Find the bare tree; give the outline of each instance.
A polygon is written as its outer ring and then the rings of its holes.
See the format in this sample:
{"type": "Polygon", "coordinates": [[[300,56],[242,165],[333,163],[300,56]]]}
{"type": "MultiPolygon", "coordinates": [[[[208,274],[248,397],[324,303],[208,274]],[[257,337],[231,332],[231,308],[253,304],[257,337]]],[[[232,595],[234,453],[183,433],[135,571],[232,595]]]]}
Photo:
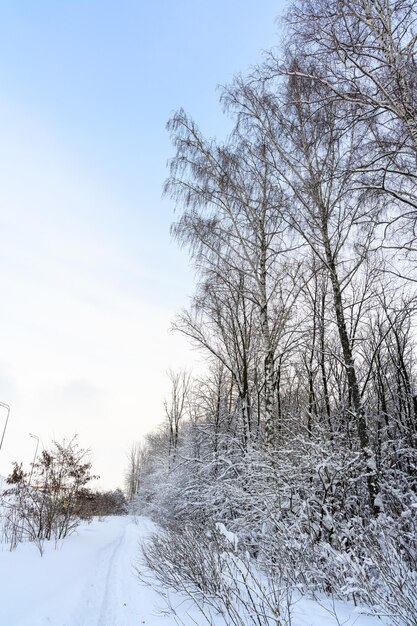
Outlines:
{"type": "Polygon", "coordinates": [[[125,474],[125,490],[129,501],[131,502],[134,497],[139,493],[143,469],[146,459],[146,447],[144,443],[133,443],[128,453],[128,465],[125,474]]]}
{"type": "Polygon", "coordinates": [[[195,261],[203,276],[211,275],[210,283],[217,282],[220,273],[223,281],[233,283],[233,288],[244,289],[243,297],[256,307],[255,322],[261,341],[260,348],[263,353],[263,407],[267,441],[271,444],[274,439],[276,414],[274,410],[276,385],[275,366],[279,344],[286,331],[298,293],[296,288],[300,266],[288,254],[298,245],[292,241],[280,211],[283,196],[280,187],[270,184],[270,163],[265,157],[266,146],[261,137],[254,142],[242,134],[238,123],[227,144],[221,145],[204,140],[195,123],[181,110],[171,121],[169,125],[177,151],[171,166],[171,176],[167,183],[167,191],[182,204],[182,215],[172,230],[181,243],[189,245],[195,261]]]}
{"type": "Polygon", "coordinates": [[[170,399],[165,401],[164,405],[166,417],[168,421],[169,433],[169,456],[175,457],[178,444],[178,440],[181,421],[185,418],[187,414],[191,384],[191,374],[185,371],[175,372],[171,370],[167,373],[171,383],[170,399]]]}
{"type": "MultiPolygon", "coordinates": [[[[264,86],[269,66],[258,71],[258,79],[249,83],[240,79],[225,93],[225,101],[231,107],[242,111],[242,121],[248,132],[257,136],[261,131],[267,139],[269,150],[265,153],[276,176],[270,182],[288,190],[282,214],[288,225],[305,243],[326,270],[332,289],[332,301],[349,389],[352,416],[357,425],[358,439],[371,468],[373,464],[369,447],[369,438],[354,357],[353,343],[348,331],[344,292],[363,264],[374,239],[375,224],[366,219],[374,205],[355,190],[353,175],[355,157],[362,138],[361,132],[354,126],[347,130],[340,123],[337,104],[325,100],[324,93],[329,90],[318,83],[293,75],[283,84],[274,82],[272,74],[268,87],[264,86]]],[[[376,494],[376,487],[370,469],[369,490],[372,507],[376,494]]],[[[293,63],[296,68],[299,63],[294,59],[293,63]]]]}
{"type": "Polygon", "coordinates": [[[417,188],[417,55],[416,6],[413,0],[301,0],[293,3],[287,15],[287,21],[290,27],[288,35],[289,58],[297,58],[298,64],[285,62],[271,55],[269,59],[270,71],[296,76],[307,82],[314,80],[326,87],[317,100],[322,103],[336,102],[344,125],[360,126],[366,134],[355,164],[357,186],[377,195],[386,209],[385,219],[380,221],[387,226],[382,234],[387,248],[394,247],[408,254],[416,252],[417,188]],[[395,235],[401,229],[401,240],[395,235]]]}

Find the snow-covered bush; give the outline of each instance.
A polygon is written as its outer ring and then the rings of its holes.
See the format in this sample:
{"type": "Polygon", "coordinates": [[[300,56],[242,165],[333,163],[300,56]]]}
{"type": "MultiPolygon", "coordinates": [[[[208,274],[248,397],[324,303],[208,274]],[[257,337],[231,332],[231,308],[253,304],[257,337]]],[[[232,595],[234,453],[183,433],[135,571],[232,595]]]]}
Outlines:
{"type": "MultiPolygon", "coordinates": [[[[196,604],[205,623],[212,624],[214,615],[221,615],[226,626],[288,626],[291,622],[292,591],[290,586],[274,572],[272,577],[267,571],[261,572],[256,564],[247,553],[236,551],[236,537],[221,525],[202,528],[198,525],[189,525],[182,529],[167,530],[160,534],[155,534],[143,548],[144,562],[161,585],[160,590],[162,594],[168,586],[182,593],[196,604]]],[[[141,579],[146,581],[142,574],[141,579]]]]}
{"type": "Polygon", "coordinates": [[[196,561],[182,553],[182,544],[203,542],[215,524],[224,524],[237,539],[240,557],[255,559],[259,571],[268,572],[270,579],[307,593],[329,593],[334,596],[371,606],[376,614],[388,614],[399,623],[413,624],[410,616],[404,621],[406,613],[413,614],[416,600],[413,590],[416,567],[416,497],[406,477],[397,468],[389,469],[381,482],[379,495],[381,510],[388,511],[373,519],[368,504],[366,478],[369,468],[359,451],[351,449],[341,434],[335,434],[331,442],[319,430],[314,437],[301,434],[283,439],[280,447],[271,451],[254,442],[246,451],[231,433],[223,432],[216,435],[217,448],[213,450],[213,425],[209,422],[183,424],[174,463],[167,461],[163,430],[153,437],[148,448],[148,461],[142,475],[142,488],[136,500],[138,511],[150,515],[169,532],[170,546],[158,539],[154,545],[167,552],[174,544],[182,556],[177,564],[179,581],[181,566],[184,575],[198,577],[199,556],[196,561]],[[194,563],[198,570],[186,573],[186,568],[194,563]],[[384,536],[391,538],[383,542],[374,540],[384,536]],[[189,537],[191,522],[193,537],[189,537]]]}
{"type": "MultiPolygon", "coordinates": [[[[357,538],[350,551],[338,557],[340,562],[347,561],[347,569],[349,577],[347,588],[351,582],[358,590],[358,595],[371,609],[377,615],[387,615],[394,626],[417,626],[417,520],[414,513],[414,519],[408,522],[407,539],[403,532],[399,531],[399,526],[397,522],[384,516],[377,520],[373,520],[357,538]]],[[[349,588],[341,590],[350,592],[349,588]]]]}

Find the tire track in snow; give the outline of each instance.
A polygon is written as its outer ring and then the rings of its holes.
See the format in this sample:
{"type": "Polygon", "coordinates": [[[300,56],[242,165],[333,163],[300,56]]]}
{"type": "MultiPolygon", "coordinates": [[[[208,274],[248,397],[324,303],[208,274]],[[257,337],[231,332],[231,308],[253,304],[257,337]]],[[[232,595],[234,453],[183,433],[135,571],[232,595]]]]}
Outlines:
{"type": "Polygon", "coordinates": [[[116,624],[122,626],[125,622],[123,614],[123,609],[127,607],[127,603],[123,601],[124,596],[123,589],[128,589],[130,585],[125,583],[127,583],[126,578],[132,568],[128,568],[128,573],[123,566],[126,560],[127,546],[127,534],[130,526],[126,525],[116,545],[110,558],[106,575],[101,606],[97,623],[97,626],[112,626],[116,624]]]}
{"type": "Polygon", "coordinates": [[[96,566],[90,576],[83,595],[83,599],[78,608],[76,626],[129,626],[148,623],[144,614],[144,600],[139,583],[134,573],[133,563],[137,558],[139,533],[138,527],[128,519],[118,529],[118,534],[114,539],[102,552],[96,566]]]}

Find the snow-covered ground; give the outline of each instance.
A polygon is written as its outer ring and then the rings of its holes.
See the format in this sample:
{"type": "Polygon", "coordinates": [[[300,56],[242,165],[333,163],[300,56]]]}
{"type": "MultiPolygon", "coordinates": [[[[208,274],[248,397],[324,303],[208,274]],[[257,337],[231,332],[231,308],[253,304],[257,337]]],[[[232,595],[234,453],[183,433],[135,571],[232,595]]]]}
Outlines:
{"type": "MultiPolygon", "coordinates": [[[[111,518],[82,525],[77,533],[69,537],[56,549],[54,544],[46,545],[43,558],[33,544],[20,545],[14,552],[9,552],[5,546],[0,546],[0,626],[134,626],[144,624],[150,626],[173,626],[178,622],[164,610],[164,602],[155,591],[139,582],[134,569],[138,566],[140,550],[139,544],[156,527],[146,518],[134,519],[128,516],[111,518]]],[[[329,611],[315,602],[304,599],[296,604],[293,626],[328,626],[338,624],[329,611]]],[[[381,626],[381,622],[373,618],[360,615],[349,606],[342,603],[336,603],[339,621],[347,626],[381,626]]],[[[194,622],[187,614],[191,606],[175,593],[170,593],[170,601],[186,625],[204,624],[198,613],[193,612],[194,622]]]]}
{"type": "Polygon", "coordinates": [[[54,544],[47,545],[42,558],[35,546],[30,544],[21,545],[13,552],[0,551],[0,626],[129,626],[137,624],[151,624],[157,626],[167,623],[166,617],[156,615],[161,604],[158,595],[140,584],[135,576],[134,565],[138,558],[138,543],[153,527],[151,522],[141,519],[137,525],[131,517],[110,517],[103,521],[96,520],[89,525],[82,525],[78,533],[68,537],[56,550],[54,544]]]}

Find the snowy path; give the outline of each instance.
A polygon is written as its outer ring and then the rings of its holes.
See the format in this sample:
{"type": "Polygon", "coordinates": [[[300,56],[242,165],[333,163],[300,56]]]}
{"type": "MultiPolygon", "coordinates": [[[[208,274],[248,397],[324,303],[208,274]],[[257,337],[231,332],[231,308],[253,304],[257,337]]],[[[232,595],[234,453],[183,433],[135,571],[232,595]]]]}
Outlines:
{"type": "Polygon", "coordinates": [[[141,624],[152,626],[168,626],[175,623],[173,619],[161,613],[162,602],[157,593],[139,583],[134,570],[139,554],[138,544],[153,528],[152,522],[141,518],[137,523],[130,517],[114,517],[101,522],[95,521],[89,526],[83,526],[78,534],[68,538],[58,550],[49,545],[42,559],[33,545],[23,545],[13,552],[0,552],[0,626],[133,626],[141,624]]]}
{"type": "MultiPolygon", "coordinates": [[[[175,626],[176,622],[173,616],[164,611],[164,603],[155,591],[140,583],[135,573],[140,554],[139,543],[156,528],[147,518],[114,517],[81,526],[78,533],[66,539],[56,551],[53,542],[45,546],[45,553],[42,559],[34,545],[26,544],[11,553],[0,545],[0,626],[175,626]]],[[[383,622],[355,613],[352,606],[338,602],[339,623],[325,606],[304,598],[294,606],[293,626],[334,626],[338,623],[347,626],[382,626],[383,622]]],[[[170,601],[176,608],[185,626],[203,625],[204,621],[197,611],[193,613],[194,621],[186,614],[191,605],[175,593],[170,593],[170,601]]],[[[217,617],[219,625],[225,623],[217,617]]]]}

